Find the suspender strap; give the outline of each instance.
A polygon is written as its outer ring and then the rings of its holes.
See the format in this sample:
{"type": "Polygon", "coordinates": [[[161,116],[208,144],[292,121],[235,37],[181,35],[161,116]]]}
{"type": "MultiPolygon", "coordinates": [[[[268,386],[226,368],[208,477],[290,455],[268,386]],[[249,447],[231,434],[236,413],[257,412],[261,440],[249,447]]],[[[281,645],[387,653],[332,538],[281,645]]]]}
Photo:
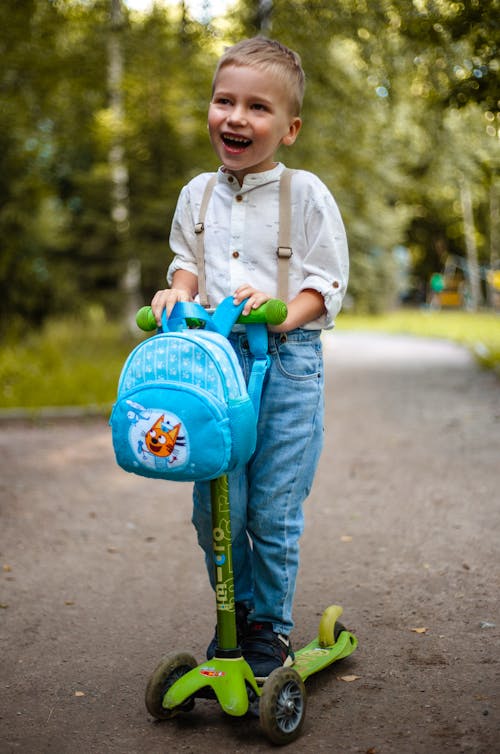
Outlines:
{"type": "Polygon", "coordinates": [[[205,228],[204,223],[206,212],[211,196],[214,187],[217,181],[217,175],[215,174],[209,180],[206,185],[202,199],[199,212],[199,221],[195,225],[195,230],[197,245],[196,250],[198,274],[198,290],[200,303],[204,308],[208,308],[209,304],[206,287],[205,263],[204,246],[204,232],[205,228]]]}
{"type": "Polygon", "coordinates": [[[288,287],[289,265],[292,254],[291,239],[291,179],[294,171],[289,169],[285,168],[281,175],[280,182],[279,213],[279,232],[277,253],[278,261],[278,298],[287,303],[288,301],[288,287]]]}
{"type": "MultiPolygon", "coordinates": [[[[277,256],[278,260],[278,297],[286,303],[288,299],[288,279],[290,259],[292,255],[291,238],[291,178],[295,171],[285,168],[280,176],[279,199],[279,226],[277,256]]],[[[248,386],[248,392],[251,398],[257,416],[258,416],[262,389],[266,372],[269,364],[267,329],[266,325],[253,325],[247,329],[250,350],[254,358],[248,386]]],[[[217,182],[217,173],[207,182],[202,199],[199,212],[199,221],[195,224],[197,265],[198,269],[198,289],[200,304],[205,308],[209,307],[206,284],[204,244],[204,223],[207,209],[214,187],[217,182]]]]}
{"type": "MultiPolygon", "coordinates": [[[[292,255],[291,238],[291,181],[294,170],[285,168],[280,176],[279,217],[279,230],[277,254],[278,262],[278,298],[286,303],[288,299],[288,280],[290,259],[292,255]]],[[[205,308],[209,307],[206,285],[204,244],[204,223],[207,209],[214,187],[217,182],[217,174],[214,174],[206,184],[199,211],[199,220],[195,226],[195,230],[197,243],[196,250],[198,273],[198,292],[201,305],[205,308]]]]}

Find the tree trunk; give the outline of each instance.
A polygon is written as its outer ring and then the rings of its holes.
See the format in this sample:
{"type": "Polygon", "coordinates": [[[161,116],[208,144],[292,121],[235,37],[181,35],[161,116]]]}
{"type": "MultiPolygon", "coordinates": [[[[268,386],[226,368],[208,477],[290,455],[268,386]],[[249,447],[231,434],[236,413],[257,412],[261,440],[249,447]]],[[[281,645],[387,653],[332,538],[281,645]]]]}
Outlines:
{"type": "Polygon", "coordinates": [[[477,311],[480,305],[481,297],[479,274],[477,250],[474,234],[474,225],[471,194],[469,186],[464,178],[460,176],[460,192],[462,208],[464,227],[465,242],[467,257],[467,263],[470,293],[470,302],[468,308],[472,311],[477,311]]]}
{"type": "Polygon", "coordinates": [[[267,36],[271,31],[272,23],[271,18],[273,6],[273,0],[257,0],[257,27],[260,35],[267,36]]]}
{"type": "Polygon", "coordinates": [[[121,283],[125,299],[124,308],[125,320],[130,330],[135,331],[135,314],[140,304],[140,262],[129,254],[129,177],[123,142],[124,117],[122,92],[123,70],[123,55],[120,36],[123,25],[123,16],[121,0],[110,0],[110,31],[108,37],[108,86],[112,125],[114,132],[108,156],[111,176],[111,216],[115,229],[122,257],[125,261],[125,268],[121,283]]]}

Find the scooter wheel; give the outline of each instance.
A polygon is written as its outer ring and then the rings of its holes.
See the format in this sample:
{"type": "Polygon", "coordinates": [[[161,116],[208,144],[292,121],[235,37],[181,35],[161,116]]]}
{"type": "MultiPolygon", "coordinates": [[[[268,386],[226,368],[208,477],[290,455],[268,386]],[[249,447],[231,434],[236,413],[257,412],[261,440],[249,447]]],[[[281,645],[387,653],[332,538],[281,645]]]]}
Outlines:
{"type": "Polygon", "coordinates": [[[165,709],[162,704],[164,697],[168,690],[178,679],[197,666],[196,660],[190,655],[186,653],[181,653],[173,655],[164,656],[154,671],[147,685],[145,696],[145,700],[146,708],[153,717],[159,720],[166,720],[172,718],[180,712],[190,711],[194,706],[194,699],[188,699],[182,704],[173,709],[165,709]]]}
{"type": "Polygon", "coordinates": [[[306,693],[303,681],[297,671],[292,668],[278,668],[271,673],[263,686],[259,705],[261,725],[270,742],[279,745],[285,745],[295,740],[300,735],[305,716],[306,706],[306,693]]]}

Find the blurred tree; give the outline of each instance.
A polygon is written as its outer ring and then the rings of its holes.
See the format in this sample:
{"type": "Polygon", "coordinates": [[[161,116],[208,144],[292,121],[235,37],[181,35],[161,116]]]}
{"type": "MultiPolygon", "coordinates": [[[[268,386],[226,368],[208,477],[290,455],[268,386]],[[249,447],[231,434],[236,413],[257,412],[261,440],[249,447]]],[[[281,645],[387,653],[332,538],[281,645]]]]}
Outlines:
{"type": "Polygon", "coordinates": [[[485,110],[498,111],[498,78],[500,66],[498,57],[500,33],[500,0],[471,0],[466,3],[447,0],[421,0],[410,3],[403,0],[387,4],[390,13],[397,22],[400,34],[417,56],[415,60],[416,73],[427,87],[432,87],[437,97],[446,104],[461,107],[473,102],[480,104],[485,110]]]}
{"type": "Polygon", "coordinates": [[[46,256],[50,252],[56,254],[62,251],[60,233],[64,226],[64,218],[59,217],[57,204],[46,186],[46,174],[53,157],[52,123],[45,106],[50,95],[49,80],[57,63],[57,49],[54,42],[60,28],[58,15],[52,5],[38,12],[35,0],[22,3],[0,5],[0,42],[2,55],[0,128],[0,333],[18,329],[27,315],[34,323],[44,315],[48,300],[53,292],[46,256]],[[55,54],[48,60],[46,54],[46,45],[55,49],[55,54]]]}
{"type": "Polygon", "coordinates": [[[112,216],[112,175],[108,158],[117,126],[109,105],[106,75],[110,0],[26,0],[21,3],[0,4],[0,51],[2,55],[0,126],[0,328],[4,333],[18,322],[39,323],[47,315],[76,309],[92,301],[117,314],[122,310],[123,290],[119,288],[129,253],[141,261],[143,299],[162,284],[169,259],[168,231],[180,187],[194,174],[217,167],[205,128],[213,66],[224,44],[258,32],[278,38],[300,52],[308,78],[302,134],[293,149],[280,154],[286,163],[316,172],[333,191],[345,219],[352,255],[351,293],[360,309],[384,308],[395,300],[393,249],[400,243],[410,248],[419,289],[449,254],[465,256],[465,234],[459,182],[468,186],[480,270],[495,255],[489,237],[498,185],[497,20],[498,0],[454,4],[443,0],[386,0],[382,3],[354,0],[241,0],[226,18],[196,20],[184,4],[155,4],[145,14],[125,10],[120,32],[123,56],[121,139],[128,173],[128,251],[121,242],[112,216]]]}
{"type": "MultiPolygon", "coordinates": [[[[374,308],[370,277],[385,277],[386,283],[379,291],[379,307],[391,302],[392,250],[399,241],[411,246],[416,275],[426,282],[432,271],[441,268],[447,253],[464,255],[466,244],[459,183],[464,177],[472,182],[475,216],[483,222],[475,230],[481,263],[488,257],[485,244],[488,203],[498,166],[494,143],[498,88],[498,64],[496,56],[498,39],[498,2],[464,4],[427,0],[369,3],[364,0],[340,0],[334,5],[323,0],[275,0],[272,9],[272,34],[300,51],[308,77],[303,131],[289,158],[323,176],[338,200],[345,219],[356,276],[351,276],[350,290],[364,308],[374,308]]],[[[258,2],[243,1],[248,33],[255,33],[258,2]]]]}
{"type": "Polygon", "coordinates": [[[129,157],[130,193],[131,245],[141,261],[143,297],[148,301],[152,292],[165,285],[165,272],[170,259],[168,247],[169,230],[179,191],[188,178],[204,170],[213,170],[216,166],[206,131],[206,121],[212,73],[216,58],[213,46],[215,42],[210,25],[206,27],[189,17],[184,8],[173,9],[154,5],[150,13],[138,17],[131,26],[126,49],[127,71],[125,79],[126,146],[129,157]]]}

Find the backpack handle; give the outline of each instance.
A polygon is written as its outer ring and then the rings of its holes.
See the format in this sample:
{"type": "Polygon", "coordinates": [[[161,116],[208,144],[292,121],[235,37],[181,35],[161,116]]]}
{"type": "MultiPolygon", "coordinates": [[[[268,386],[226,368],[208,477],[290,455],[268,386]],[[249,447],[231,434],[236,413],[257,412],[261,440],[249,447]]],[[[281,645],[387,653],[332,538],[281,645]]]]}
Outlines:
{"type": "Polygon", "coordinates": [[[174,306],[168,318],[165,308],[162,313],[162,329],[163,333],[188,329],[194,325],[206,329],[213,330],[214,328],[211,322],[211,314],[199,304],[195,302],[177,302],[174,306]],[[195,320],[191,324],[189,320],[195,320]]]}
{"type": "Polygon", "coordinates": [[[229,296],[221,302],[212,314],[197,302],[176,302],[168,319],[164,310],[162,314],[162,328],[163,332],[183,330],[190,328],[190,320],[194,320],[196,328],[201,326],[205,330],[215,331],[227,337],[236,321],[244,308],[245,300],[236,306],[233,302],[233,297],[229,296]]]}

